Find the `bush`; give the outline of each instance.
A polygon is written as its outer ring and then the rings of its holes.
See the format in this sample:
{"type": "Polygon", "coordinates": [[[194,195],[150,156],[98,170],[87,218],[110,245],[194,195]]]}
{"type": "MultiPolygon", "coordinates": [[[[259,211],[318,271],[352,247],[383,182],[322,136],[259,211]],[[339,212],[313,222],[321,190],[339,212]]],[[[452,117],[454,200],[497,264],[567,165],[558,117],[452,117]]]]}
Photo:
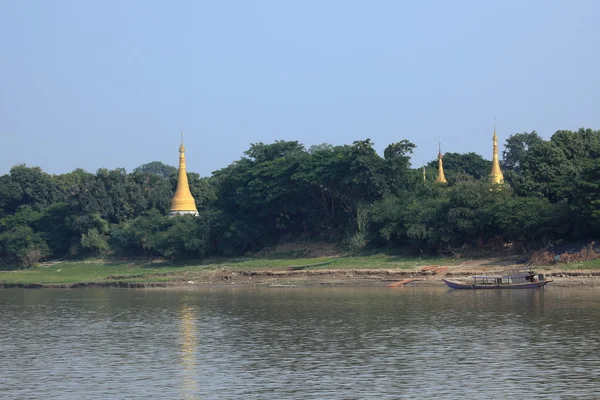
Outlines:
{"type": "Polygon", "coordinates": [[[0,257],[10,262],[14,262],[24,267],[31,267],[50,254],[50,249],[40,234],[35,232],[28,226],[21,225],[0,234],[0,257]]]}

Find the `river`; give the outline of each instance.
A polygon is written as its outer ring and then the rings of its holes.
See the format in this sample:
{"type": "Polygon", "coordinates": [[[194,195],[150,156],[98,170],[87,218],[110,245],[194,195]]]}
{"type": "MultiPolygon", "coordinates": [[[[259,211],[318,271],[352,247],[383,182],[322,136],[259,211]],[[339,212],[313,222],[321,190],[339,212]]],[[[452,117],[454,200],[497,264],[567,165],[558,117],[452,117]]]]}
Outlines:
{"type": "Polygon", "coordinates": [[[0,399],[48,398],[71,399],[330,399],[519,398],[600,398],[600,291],[548,287],[541,290],[452,290],[438,287],[376,288],[284,288],[150,289],[0,290],[0,399]]]}

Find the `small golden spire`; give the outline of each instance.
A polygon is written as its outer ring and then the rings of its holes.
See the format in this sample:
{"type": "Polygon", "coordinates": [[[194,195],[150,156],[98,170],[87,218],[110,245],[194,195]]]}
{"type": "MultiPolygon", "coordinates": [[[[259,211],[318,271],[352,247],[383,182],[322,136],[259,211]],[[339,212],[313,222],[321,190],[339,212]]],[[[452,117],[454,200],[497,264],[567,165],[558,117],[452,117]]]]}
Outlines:
{"type": "Polygon", "coordinates": [[[186,214],[198,215],[198,213],[194,199],[189,188],[189,185],[186,168],[185,149],[183,141],[183,130],[181,133],[181,143],[179,149],[179,167],[177,183],[177,187],[171,203],[171,207],[169,215],[186,214]]]}
{"type": "Polygon", "coordinates": [[[493,154],[492,167],[491,171],[490,176],[491,181],[496,184],[502,184],[504,181],[503,175],[501,170],[498,157],[498,141],[496,131],[496,122],[494,122],[493,146],[493,154]]]}
{"type": "Polygon", "coordinates": [[[441,150],[441,143],[439,143],[438,164],[438,175],[436,179],[436,182],[441,183],[447,183],[444,172],[443,167],[443,156],[441,150]]]}
{"type": "Polygon", "coordinates": [[[426,180],[426,170],[424,165],[422,168],[423,178],[424,183],[426,180]]]}

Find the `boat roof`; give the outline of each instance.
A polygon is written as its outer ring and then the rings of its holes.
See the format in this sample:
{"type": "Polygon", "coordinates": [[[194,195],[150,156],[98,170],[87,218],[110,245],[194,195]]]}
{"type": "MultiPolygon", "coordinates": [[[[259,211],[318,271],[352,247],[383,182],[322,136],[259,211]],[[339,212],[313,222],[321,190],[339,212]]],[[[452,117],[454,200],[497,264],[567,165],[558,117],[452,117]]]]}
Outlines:
{"type": "Polygon", "coordinates": [[[507,270],[504,275],[477,275],[472,278],[479,278],[483,279],[486,278],[490,279],[499,278],[504,278],[525,277],[534,274],[532,268],[525,267],[520,268],[515,268],[507,270]]]}
{"type": "Polygon", "coordinates": [[[511,278],[526,277],[532,275],[528,273],[522,273],[520,274],[498,275],[477,275],[472,277],[475,278],[483,278],[493,279],[500,278],[511,278]]]}

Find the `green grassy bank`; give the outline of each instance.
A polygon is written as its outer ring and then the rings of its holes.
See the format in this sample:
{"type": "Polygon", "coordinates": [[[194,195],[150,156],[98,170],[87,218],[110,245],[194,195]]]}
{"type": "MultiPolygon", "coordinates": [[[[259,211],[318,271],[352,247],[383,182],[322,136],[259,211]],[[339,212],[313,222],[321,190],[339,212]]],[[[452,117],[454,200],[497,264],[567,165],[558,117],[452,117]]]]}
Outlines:
{"type": "MultiPolygon", "coordinates": [[[[98,259],[81,261],[63,261],[44,264],[35,268],[0,271],[0,285],[57,285],[92,284],[109,285],[115,283],[163,283],[196,280],[200,276],[212,273],[223,274],[230,272],[255,271],[287,271],[290,266],[311,265],[305,270],[357,270],[362,269],[377,270],[416,270],[428,265],[458,266],[461,262],[452,258],[435,257],[423,258],[399,256],[383,254],[364,256],[353,256],[309,258],[244,258],[204,260],[195,262],[177,263],[125,260],[127,261],[98,259]],[[319,265],[332,260],[336,260],[331,263],[319,265]]],[[[583,262],[563,263],[546,266],[537,266],[536,270],[575,272],[579,270],[600,270],[600,259],[583,262]]]]}
{"type": "Polygon", "coordinates": [[[287,259],[283,258],[253,259],[246,258],[207,260],[177,264],[128,261],[102,260],[70,261],[59,262],[28,269],[5,271],[0,271],[0,284],[61,284],[127,282],[160,282],[179,281],[189,279],[202,273],[225,271],[233,271],[286,270],[290,266],[297,266],[323,263],[328,261],[335,260],[334,262],[324,265],[311,266],[307,268],[311,270],[326,269],[416,269],[428,265],[456,265],[456,260],[449,258],[416,258],[379,254],[367,256],[315,258],[301,258],[287,259]]]}

